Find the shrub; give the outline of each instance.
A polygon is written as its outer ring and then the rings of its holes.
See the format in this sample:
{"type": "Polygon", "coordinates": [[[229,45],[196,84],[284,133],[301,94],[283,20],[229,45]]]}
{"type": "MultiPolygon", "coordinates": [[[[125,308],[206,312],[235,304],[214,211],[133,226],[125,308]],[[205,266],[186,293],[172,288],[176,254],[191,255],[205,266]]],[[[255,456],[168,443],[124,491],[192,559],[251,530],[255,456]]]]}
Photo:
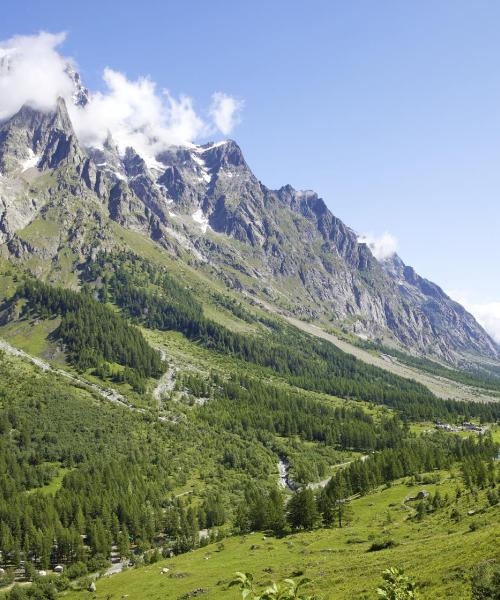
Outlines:
{"type": "Polygon", "coordinates": [[[389,539],[374,541],[370,546],[367,551],[370,552],[378,551],[390,548],[397,546],[397,542],[394,539],[390,538],[389,539]]]}
{"type": "Polygon", "coordinates": [[[88,570],[87,569],[87,565],[83,562],[80,561],[68,566],[65,571],[65,574],[68,579],[74,579],[82,576],[87,574],[88,570]]]}
{"type": "Polygon", "coordinates": [[[456,522],[458,522],[462,519],[462,515],[460,511],[455,507],[451,510],[450,515],[450,519],[456,522]]]}
{"type": "Polygon", "coordinates": [[[318,596],[309,596],[302,593],[302,588],[310,583],[310,579],[304,578],[296,582],[291,579],[286,579],[279,583],[274,583],[261,592],[256,592],[253,583],[253,574],[237,572],[234,580],[228,585],[233,586],[238,586],[241,591],[242,598],[248,600],[319,600],[318,596]]]}
{"type": "Polygon", "coordinates": [[[499,503],[499,496],[497,491],[493,489],[492,489],[487,492],[487,496],[489,504],[492,506],[494,506],[499,503]]]}
{"type": "Polygon", "coordinates": [[[377,589],[378,596],[387,600],[413,600],[417,598],[416,585],[410,578],[405,575],[403,571],[393,567],[383,571],[382,575],[384,582],[382,586],[377,589]]]}
{"type": "Polygon", "coordinates": [[[469,528],[470,532],[472,532],[476,531],[484,526],[484,521],[478,520],[474,521],[473,521],[469,524],[469,528]]]}
{"type": "Polygon", "coordinates": [[[500,563],[495,560],[489,560],[478,564],[474,570],[472,578],[472,600],[497,600],[500,596],[500,563]]]}

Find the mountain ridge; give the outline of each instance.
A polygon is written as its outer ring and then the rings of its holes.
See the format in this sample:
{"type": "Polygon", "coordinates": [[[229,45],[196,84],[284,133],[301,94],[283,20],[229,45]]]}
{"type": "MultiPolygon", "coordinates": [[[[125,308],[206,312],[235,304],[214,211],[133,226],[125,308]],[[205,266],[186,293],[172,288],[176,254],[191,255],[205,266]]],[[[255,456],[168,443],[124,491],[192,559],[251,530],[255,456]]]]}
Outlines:
{"type": "MultiPolygon", "coordinates": [[[[262,184],[250,169],[237,142],[230,140],[200,145],[172,146],[153,157],[144,157],[131,147],[121,154],[109,133],[102,148],[84,148],[78,140],[64,101],[59,99],[55,110],[47,113],[25,106],[0,125],[0,238],[11,256],[22,262],[37,252],[36,245],[23,245],[18,232],[39,219],[64,196],[59,209],[64,211],[73,203],[78,206],[79,227],[59,222],[59,231],[69,230],[78,260],[98,245],[114,244],[106,226],[93,233],[93,240],[87,244],[78,243],[88,228],[87,217],[103,224],[109,219],[149,237],[177,256],[188,251],[196,261],[212,265],[230,286],[261,296],[295,316],[330,323],[363,338],[402,345],[418,353],[434,355],[457,364],[470,355],[499,359],[498,346],[466,310],[447,296],[439,286],[423,278],[396,255],[379,261],[354,231],[332,214],[322,198],[312,191],[298,191],[288,184],[275,191],[262,184]],[[52,182],[41,191],[35,187],[45,174],[52,182]]],[[[76,111],[89,101],[78,75],[73,74],[76,111]]],[[[55,261],[62,245],[54,243],[44,257],[55,261]]]]}

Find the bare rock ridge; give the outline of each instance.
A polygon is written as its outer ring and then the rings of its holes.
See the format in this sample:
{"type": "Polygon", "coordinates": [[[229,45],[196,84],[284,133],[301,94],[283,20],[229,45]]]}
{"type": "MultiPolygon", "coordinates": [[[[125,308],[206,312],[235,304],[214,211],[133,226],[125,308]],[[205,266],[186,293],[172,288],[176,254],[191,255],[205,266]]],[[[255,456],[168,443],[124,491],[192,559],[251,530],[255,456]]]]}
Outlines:
{"type": "MultiPolygon", "coordinates": [[[[189,251],[196,260],[211,263],[228,283],[256,294],[264,294],[269,301],[301,317],[327,318],[335,325],[363,337],[396,342],[419,353],[432,354],[454,362],[470,354],[491,358],[500,358],[499,348],[468,312],[450,298],[438,286],[420,276],[396,255],[379,262],[353,231],[331,213],[323,200],[313,191],[298,191],[288,185],[276,190],[269,189],[254,176],[236,142],[229,140],[196,146],[171,147],[154,157],[141,156],[131,147],[121,154],[109,134],[101,148],[83,148],[76,136],[64,101],[60,99],[53,112],[45,113],[26,106],[0,125],[0,243],[19,261],[38,251],[36,245],[22,242],[22,231],[31,223],[45,218],[50,207],[57,206],[58,214],[65,214],[58,223],[60,237],[67,228],[74,255],[83,258],[98,247],[113,244],[105,225],[108,219],[156,240],[171,252],[189,251]],[[90,241],[89,231],[97,220],[103,225],[90,241]],[[50,177],[45,187],[39,183],[45,173],[50,177]]],[[[88,93],[75,72],[68,72],[75,85],[74,101],[81,108],[88,102],[88,93]]],[[[56,262],[62,242],[46,246],[44,257],[56,262]]]]}

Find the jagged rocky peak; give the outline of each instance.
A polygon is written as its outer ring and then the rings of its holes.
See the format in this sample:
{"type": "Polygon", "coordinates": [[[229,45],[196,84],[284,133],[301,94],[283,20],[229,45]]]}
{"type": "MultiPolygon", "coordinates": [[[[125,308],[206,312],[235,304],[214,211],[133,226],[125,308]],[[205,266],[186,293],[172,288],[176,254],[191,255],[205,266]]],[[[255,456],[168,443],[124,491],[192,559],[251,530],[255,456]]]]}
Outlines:
{"type": "Polygon", "coordinates": [[[53,111],[44,112],[25,105],[14,115],[0,126],[0,169],[5,172],[37,166],[41,168],[53,168],[62,160],[68,160],[77,155],[80,159],[83,154],[78,144],[64,100],[59,98],[53,111]]]}
{"type": "MultiPolygon", "coordinates": [[[[0,124],[0,171],[4,173],[15,171],[24,171],[36,166],[41,169],[48,168],[55,168],[62,160],[77,165],[83,161],[85,153],[80,146],[74,131],[64,98],[59,97],[52,110],[41,110],[28,104],[22,106],[17,113],[0,124]]],[[[77,107],[85,107],[89,100],[89,93],[82,83],[79,75],[69,63],[66,68],[66,73],[73,83],[74,89],[72,100],[77,107]]],[[[9,69],[12,58],[14,52],[4,52],[0,57],[0,69],[9,69]]]]}
{"type": "Polygon", "coordinates": [[[234,140],[225,140],[217,142],[210,142],[199,147],[199,151],[205,161],[211,167],[219,168],[224,167],[243,167],[248,169],[248,165],[247,165],[240,147],[234,140]]]}
{"type": "Polygon", "coordinates": [[[139,175],[145,175],[147,172],[147,166],[145,160],[131,147],[127,147],[124,155],[122,159],[123,164],[127,177],[135,177],[139,175]]]}
{"type": "Polygon", "coordinates": [[[75,106],[84,107],[89,103],[90,96],[89,91],[82,83],[80,75],[73,67],[72,65],[68,64],[65,70],[68,76],[73,83],[74,90],[72,98],[75,106]]]}
{"type": "Polygon", "coordinates": [[[115,143],[110,132],[108,132],[107,136],[101,148],[87,148],[87,153],[98,169],[103,171],[113,182],[126,180],[126,174],[124,164],[120,154],[118,146],[115,143]]]}
{"type": "Polygon", "coordinates": [[[71,122],[64,99],[58,98],[56,107],[50,127],[50,132],[41,158],[38,164],[38,168],[55,168],[62,162],[79,166],[85,159],[85,154],[80,146],[71,122]]]}
{"type": "Polygon", "coordinates": [[[51,124],[51,128],[58,130],[66,135],[76,137],[74,131],[73,127],[67,108],[65,100],[60,97],[57,100],[52,123],[51,124]]]}

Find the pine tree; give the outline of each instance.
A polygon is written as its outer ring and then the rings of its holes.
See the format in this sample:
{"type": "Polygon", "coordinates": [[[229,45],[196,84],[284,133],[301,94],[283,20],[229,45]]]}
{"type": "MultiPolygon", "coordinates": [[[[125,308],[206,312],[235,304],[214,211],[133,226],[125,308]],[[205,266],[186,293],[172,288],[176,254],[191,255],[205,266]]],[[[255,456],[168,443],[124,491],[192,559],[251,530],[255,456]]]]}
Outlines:
{"type": "Polygon", "coordinates": [[[291,499],[288,505],[288,513],[287,517],[290,524],[294,529],[313,529],[317,522],[318,518],[316,503],[313,491],[305,487],[299,489],[291,499]]]}

